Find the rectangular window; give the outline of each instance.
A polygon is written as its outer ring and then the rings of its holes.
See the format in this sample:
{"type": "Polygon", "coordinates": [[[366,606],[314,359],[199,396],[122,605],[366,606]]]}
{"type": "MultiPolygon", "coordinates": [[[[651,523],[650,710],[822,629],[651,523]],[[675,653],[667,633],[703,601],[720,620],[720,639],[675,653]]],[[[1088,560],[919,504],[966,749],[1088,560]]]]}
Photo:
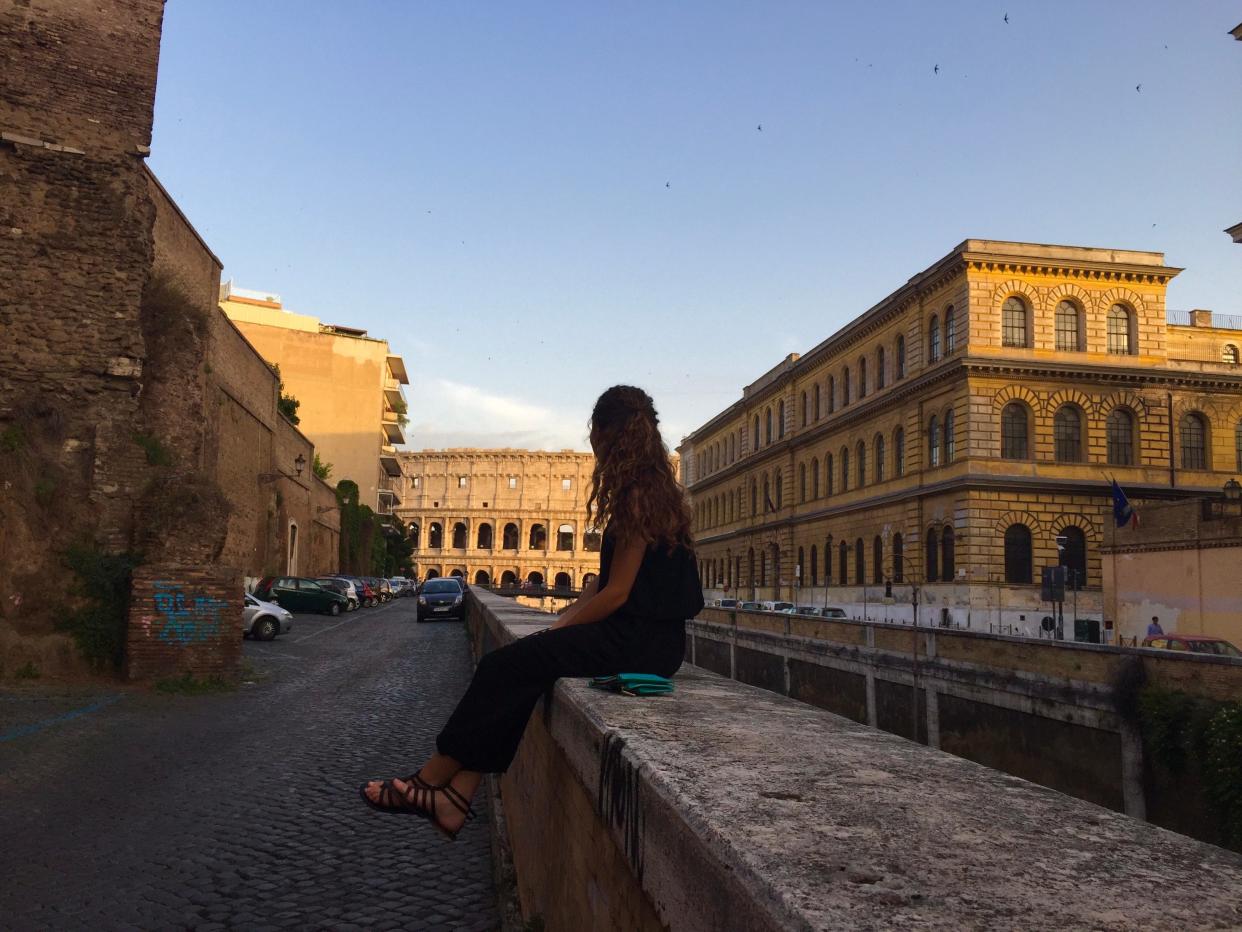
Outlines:
{"type": "Polygon", "coordinates": [[[412,477],[412,482],[413,488],[417,489],[421,487],[421,477],[412,477]]]}
{"type": "Polygon", "coordinates": [[[562,491],[569,491],[572,486],[572,480],[569,478],[562,478],[562,491]]]}
{"type": "Polygon", "coordinates": [[[517,477],[510,476],[508,479],[508,489],[517,489],[517,477]]]}
{"type": "Polygon", "coordinates": [[[467,476],[458,476],[458,488],[467,488],[467,476]]]}

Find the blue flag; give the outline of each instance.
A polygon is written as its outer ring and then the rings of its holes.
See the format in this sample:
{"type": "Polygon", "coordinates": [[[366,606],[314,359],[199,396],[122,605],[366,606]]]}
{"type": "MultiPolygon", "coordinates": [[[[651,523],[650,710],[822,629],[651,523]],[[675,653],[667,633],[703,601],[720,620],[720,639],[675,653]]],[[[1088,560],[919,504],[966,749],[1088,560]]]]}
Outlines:
{"type": "Polygon", "coordinates": [[[1113,511],[1116,528],[1122,528],[1133,522],[1136,528],[1139,522],[1137,510],[1130,504],[1126,496],[1114,478],[1112,482],[1113,511]]]}

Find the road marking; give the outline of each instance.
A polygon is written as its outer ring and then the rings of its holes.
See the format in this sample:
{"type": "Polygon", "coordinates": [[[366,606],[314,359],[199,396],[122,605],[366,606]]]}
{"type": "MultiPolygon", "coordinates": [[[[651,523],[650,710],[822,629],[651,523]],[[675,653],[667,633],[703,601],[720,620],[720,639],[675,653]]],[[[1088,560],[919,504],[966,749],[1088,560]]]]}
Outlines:
{"type": "Polygon", "coordinates": [[[46,728],[72,720],[79,717],[99,710],[121,699],[121,694],[106,697],[94,703],[29,725],[21,726],[0,734],[0,742],[4,742],[33,734],[46,728]]]}

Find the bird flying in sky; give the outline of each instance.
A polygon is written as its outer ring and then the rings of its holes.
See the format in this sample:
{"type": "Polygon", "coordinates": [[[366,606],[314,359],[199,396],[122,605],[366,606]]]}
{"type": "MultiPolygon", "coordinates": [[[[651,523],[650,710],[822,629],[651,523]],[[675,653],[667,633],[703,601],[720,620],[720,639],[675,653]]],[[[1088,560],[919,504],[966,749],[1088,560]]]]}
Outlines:
{"type": "Polygon", "coordinates": [[[1006,24],[1010,23],[1009,22],[1009,18],[1007,13],[1005,13],[1003,19],[1006,24]]]}
{"type": "Polygon", "coordinates": [[[936,64],[933,69],[934,73],[934,74],[938,74],[940,69],[938,64],[936,64]]]}

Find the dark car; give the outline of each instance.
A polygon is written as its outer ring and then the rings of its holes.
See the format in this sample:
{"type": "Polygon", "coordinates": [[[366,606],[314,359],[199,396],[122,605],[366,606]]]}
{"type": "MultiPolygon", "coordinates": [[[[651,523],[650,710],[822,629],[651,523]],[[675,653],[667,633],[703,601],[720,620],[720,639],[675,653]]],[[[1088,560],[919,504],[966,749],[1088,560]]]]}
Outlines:
{"type": "Polygon", "coordinates": [[[348,600],[345,596],[325,588],[313,579],[296,577],[264,577],[256,588],[254,594],[260,600],[273,602],[290,611],[318,612],[336,616],[348,609],[348,600]]]}
{"type": "Polygon", "coordinates": [[[351,597],[351,592],[357,592],[348,581],[332,577],[317,577],[314,581],[325,588],[337,593],[345,597],[347,601],[347,611],[354,611],[358,606],[357,601],[351,597]]]}
{"type": "Polygon", "coordinates": [[[464,591],[458,580],[454,577],[429,579],[420,589],[417,599],[417,621],[422,622],[430,618],[442,619],[447,618],[464,619],[464,591]]]}

